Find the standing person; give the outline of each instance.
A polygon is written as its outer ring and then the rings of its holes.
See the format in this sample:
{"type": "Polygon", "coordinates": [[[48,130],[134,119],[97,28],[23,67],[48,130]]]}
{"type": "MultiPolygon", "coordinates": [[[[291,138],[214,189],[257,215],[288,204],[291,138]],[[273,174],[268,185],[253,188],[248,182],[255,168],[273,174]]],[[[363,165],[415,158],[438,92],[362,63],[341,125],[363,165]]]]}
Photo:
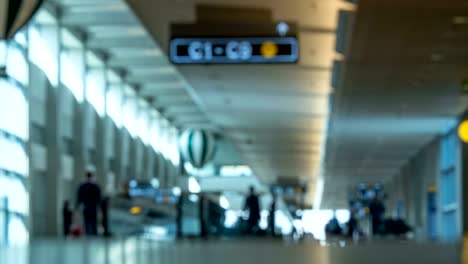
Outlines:
{"type": "Polygon", "coordinates": [[[334,211],[332,219],[329,220],[325,227],[325,231],[327,235],[338,236],[342,235],[342,229],[336,216],[336,214],[334,211]]]}
{"type": "Polygon", "coordinates": [[[380,234],[380,230],[383,223],[383,219],[385,211],[385,208],[381,200],[376,196],[371,203],[369,207],[369,211],[371,216],[372,224],[372,234],[375,235],[380,234]]]}
{"type": "Polygon", "coordinates": [[[65,200],[63,204],[62,212],[63,226],[63,233],[64,237],[66,237],[70,235],[72,223],[73,213],[71,209],[70,208],[70,204],[68,200],[65,200]]]}
{"type": "Polygon", "coordinates": [[[97,235],[97,221],[98,209],[101,203],[101,191],[99,186],[94,182],[94,178],[92,173],[88,172],[86,175],[86,181],[80,185],[78,190],[77,201],[77,208],[82,209],[85,231],[87,235],[97,235]]]}
{"type": "Polygon", "coordinates": [[[270,207],[269,218],[269,226],[271,234],[273,237],[276,236],[275,227],[276,227],[275,216],[276,210],[277,198],[276,194],[273,194],[272,197],[272,202],[270,207]]]}
{"type": "Polygon", "coordinates": [[[110,237],[111,235],[109,228],[109,204],[110,200],[109,197],[105,196],[102,200],[101,205],[102,221],[102,225],[104,232],[104,234],[102,234],[106,237],[110,237]]]}
{"type": "Polygon", "coordinates": [[[255,233],[258,229],[258,225],[260,218],[260,210],[259,199],[255,192],[255,188],[251,185],[249,194],[246,199],[244,209],[249,211],[249,216],[247,222],[247,233],[250,234],[255,234],[255,233]]]}
{"type": "Polygon", "coordinates": [[[353,238],[356,231],[357,233],[358,229],[358,221],[356,215],[357,214],[354,209],[350,210],[350,218],[347,224],[347,235],[349,238],[353,238]]]}

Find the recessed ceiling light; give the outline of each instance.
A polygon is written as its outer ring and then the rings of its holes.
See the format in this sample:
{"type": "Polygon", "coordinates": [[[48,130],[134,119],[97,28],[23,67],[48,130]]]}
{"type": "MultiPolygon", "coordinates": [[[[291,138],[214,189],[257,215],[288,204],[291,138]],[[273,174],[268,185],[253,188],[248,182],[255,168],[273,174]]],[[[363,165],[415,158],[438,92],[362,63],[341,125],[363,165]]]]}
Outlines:
{"type": "Polygon", "coordinates": [[[468,24],[468,17],[466,16],[457,16],[453,17],[453,20],[452,20],[454,24],[460,25],[464,24],[468,24]]]}
{"type": "Polygon", "coordinates": [[[288,24],[284,22],[279,22],[281,23],[278,23],[276,28],[277,32],[280,36],[286,36],[290,29],[290,28],[288,24]]]}
{"type": "Polygon", "coordinates": [[[432,54],[431,55],[431,60],[434,62],[438,62],[443,60],[444,58],[443,54],[438,53],[434,53],[432,54]]]}

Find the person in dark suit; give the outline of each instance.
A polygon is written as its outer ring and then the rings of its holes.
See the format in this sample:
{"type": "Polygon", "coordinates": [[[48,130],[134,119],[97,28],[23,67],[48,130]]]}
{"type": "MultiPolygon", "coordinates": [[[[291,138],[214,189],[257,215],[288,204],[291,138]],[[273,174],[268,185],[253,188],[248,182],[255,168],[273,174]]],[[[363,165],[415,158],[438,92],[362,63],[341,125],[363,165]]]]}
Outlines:
{"type": "Polygon", "coordinates": [[[381,232],[385,211],[385,207],[382,201],[376,195],[372,201],[369,207],[372,223],[372,231],[373,235],[379,235],[381,232]]]}
{"type": "Polygon", "coordinates": [[[247,197],[245,201],[244,210],[248,210],[249,212],[249,216],[247,222],[247,233],[250,234],[255,235],[258,230],[258,226],[260,218],[260,210],[259,199],[255,192],[255,188],[251,185],[249,194],[247,197]]]}
{"type": "Polygon", "coordinates": [[[94,182],[94,178],[92,173],[88,172],[86,175],[86,181],[79,186],[77,197],[77,208],[81,210],[83,214],[84,226],[85,231],[87,235],[93,236],[97,236],[97,220],[98,210],[100,206],[101,202],[101,191],[99,186],[94,182]]]}
{"type": "Polygon", "coordinates": [[[108,197],[104,197],[102,200],[101,204],[102,220],[102,225],[104,233],[102,234],[106,237],[110,237],[111,235],[111,233],[109,227],[109,208],[110,198],[108,197]]]}
{"type": "Polygon", "coordinates": [[[62,212],[63,224],[63,235],[66,237],[70,235],[71,231],[73,214],[71,207],[70,209],[70,204],[68,200],[65,200],[63,204],[62,212]]]}
{"type": "Polygon", "coordinates": [[[272,194],[272,201],[270,206],[269,219],[269,228],[272,236],[275,237],[276,235],[275,229],[276,225],[276,217],[275,217],[277,205],[277,198],[276,194],[272,194]]]}

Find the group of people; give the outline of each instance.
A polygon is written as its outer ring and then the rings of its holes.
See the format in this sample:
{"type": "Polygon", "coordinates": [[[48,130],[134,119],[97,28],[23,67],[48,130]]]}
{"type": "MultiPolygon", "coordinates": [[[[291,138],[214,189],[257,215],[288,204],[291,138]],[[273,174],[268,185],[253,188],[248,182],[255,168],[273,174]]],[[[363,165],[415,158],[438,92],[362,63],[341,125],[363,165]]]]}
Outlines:
{"type": "Polygon", "coordinates": [[[78,214],[74,214],[74,210],[72,209],[69,201],[64,201],[63,212],[63,223],[64,231],[63,229],[64,236],[80,236],[82,232],[82,228],[84,229],[84,233],[88,236],[98,236],[98,215],[101,213],[102,226],[104,231],[103,236],[110,236],[108,214],[109,198],[102,196],[100,186],[95,182],[94,175],[90,172],[86,172],[86,181],[79,186],[76,199],[75,212],[79,212],[78,214]],[[77,221],[77,217],[81,217],[82,221],[77,221]]]}
{"type": "MultiPolygon", "coordinates": [[[[327,224],[325,228],[326,233],[330,235],[344,235],[352,239],[355,233],[359,233],[361,237],[362,232],[359,228],[358,217],[358,211],[355,207],[350,210],[350,217],[346,225],[346,230],[342,229],[335,215],[333,217],[327,224]]],[[[373,199],[368,206],[371,223],[371,231],[373,235],[378,235],[383,234],[385,227],[384,225],[385,221],[384,222],[385,207],[383,201],[376,196],[373,199]]]]}
{"type": "MultiPolygon", "coordinates": [[[[374,236],[384,236],[388,235],[399,236],[403,236],[411,231],[411,227],[406,224],[404,220],[400,219],[385,218],[385,213],[386,209],[382,199],[376,196],[371,201],[368,206],[368,210],[370,222],[370,233],[374,236]]],[[[358,212],[357,208],[352,208],[349,221],[346,223],[345,228],[342,228],[335,215],[327,224],[325,230],[328,235],[335,236],[346,236],[352,239],[356,233],[360,237],[364,236],[364,232],[359,229],[358,212]]]]}
{"type": "MultiPolygon", "coordinates": [[[[261,219],[261,211],[259,197],[255,191],[255,189],[252,185],[249,190],[249,193],[245,200],[244,207],[244,211],[248,211],[248,217],[246,223],[246,234],[251,235],[258,235],[260,230],[259,223],[261,219]]],[[[275,233],[275,215],[277,199],[274,195],[272,201],[270,208],[270,211],[268,220],[269,231],[274,237],[275,233]]]]}

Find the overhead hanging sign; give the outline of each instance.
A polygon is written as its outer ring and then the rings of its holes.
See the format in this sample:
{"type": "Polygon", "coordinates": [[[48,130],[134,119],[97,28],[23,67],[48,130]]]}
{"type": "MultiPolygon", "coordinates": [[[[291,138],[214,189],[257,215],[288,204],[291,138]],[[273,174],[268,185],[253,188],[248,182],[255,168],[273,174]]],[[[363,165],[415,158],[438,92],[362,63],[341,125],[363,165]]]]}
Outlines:
{"type": "Polygon", "coordinates": [[[176,64],[251,64],[274,63],[294,63],[298,61],[299,56],[298,39],[293,37],[281,37],[239,38],[176,38],[171,40],[169,53],[171,61],[176,64]]]}

